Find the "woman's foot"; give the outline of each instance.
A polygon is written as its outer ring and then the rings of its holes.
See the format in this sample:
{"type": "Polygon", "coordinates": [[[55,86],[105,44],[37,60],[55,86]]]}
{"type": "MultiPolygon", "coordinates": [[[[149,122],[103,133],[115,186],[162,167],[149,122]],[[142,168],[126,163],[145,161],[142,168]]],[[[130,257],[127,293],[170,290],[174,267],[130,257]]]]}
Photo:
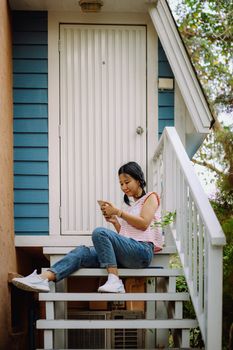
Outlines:
{"type": "Polygon", "coordinates": [[[26,291],[37,292],[49,292],[50,290],[49,286],[48,279],[44,279],[39,276],[41,275],[38,275],[36,269],[33,273],[25,277],[21,277],[13,278],[12,281],[13,285],[14,285],[18,288],[26,291]]]}
{"type": "Polygon", "coordinates": [[[106,283],[98,288],[98,292],[116,293],[125,293],[125,289],[122,281],[119,277],[115,275],[110,273],[108,276],[108,279],[106,283]]]}

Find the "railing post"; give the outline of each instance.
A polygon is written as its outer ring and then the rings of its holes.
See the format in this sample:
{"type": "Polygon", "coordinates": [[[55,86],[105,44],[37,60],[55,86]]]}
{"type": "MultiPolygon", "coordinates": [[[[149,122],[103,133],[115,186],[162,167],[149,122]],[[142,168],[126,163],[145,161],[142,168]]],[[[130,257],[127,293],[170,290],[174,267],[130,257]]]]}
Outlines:
{"type": "Polygon", "coordinates": [[[168,211],[173,211],[174,209],[175,198],[174,197],[174,181],[173,156],[173,152],[170,144],[168,140],[166,134],[164,139],[163,160],[163,210],[168,211]]]}
{"type": "Polygon", "coordinates": [[[222,294],[223,272],[222,257],[223,253],[222,246],[215,246],[211,245],[211,242],[208,242],[208,265],[206,273],[207,273],[207,285],[206,298],[207,296],[206,305],[206,337],[205,342],[206,346],[206,350],[217,350],[222,349],[222,294]]]}
{"type": "MultiPolygon", "coordinates": [[[[168,211],[173,212],[175,209],[175,198],[174,179],[175,173],[174,175],[176,165],[174,162],[174,155],[169,141],[165,133],[164,137],[163,160],[163,195],[161,199],[162,199],[162,211],[168,211]]],[[[169,230],[165,227],[164,231],[165,233],[165,244],[169,246],[173,246],[174,244],[174,240],[171,234],[170,230],[169,230]]]]}

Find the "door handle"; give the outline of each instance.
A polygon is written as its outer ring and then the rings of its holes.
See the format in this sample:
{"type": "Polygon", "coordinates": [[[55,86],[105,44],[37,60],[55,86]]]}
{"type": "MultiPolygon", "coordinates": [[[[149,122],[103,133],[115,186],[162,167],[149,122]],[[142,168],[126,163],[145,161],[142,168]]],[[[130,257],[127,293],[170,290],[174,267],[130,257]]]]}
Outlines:
{"type": "Polygon", "coordinates": [[[136,133],[139,135],[143,134],[144,130],[141,126],[138,126],[136,130],[136,133]]]}

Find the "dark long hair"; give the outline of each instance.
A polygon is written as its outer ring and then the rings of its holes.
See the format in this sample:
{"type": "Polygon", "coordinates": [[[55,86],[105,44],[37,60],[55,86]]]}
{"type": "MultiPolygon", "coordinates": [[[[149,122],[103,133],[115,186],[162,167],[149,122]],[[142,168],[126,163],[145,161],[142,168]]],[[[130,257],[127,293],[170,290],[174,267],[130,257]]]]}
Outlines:
{"type": "MultiPolygon", "coordinates": [[[[133,179],[138,180],[142,189],[142,193],[140,197],[138,198],[140,198],[145,195],[146,192],[145,192],[144,188],[146,185],[144,174],[140,166],[135,162],[131,161],[132,162],[129,162],[120,167],[118,171],[118,176],[122,174],[126,174],[131,176],[133,179]]],[[[125,193],[124,198],[124,202],[128,205],[130,205],[129,199],[127,195],[125,193]]]]}

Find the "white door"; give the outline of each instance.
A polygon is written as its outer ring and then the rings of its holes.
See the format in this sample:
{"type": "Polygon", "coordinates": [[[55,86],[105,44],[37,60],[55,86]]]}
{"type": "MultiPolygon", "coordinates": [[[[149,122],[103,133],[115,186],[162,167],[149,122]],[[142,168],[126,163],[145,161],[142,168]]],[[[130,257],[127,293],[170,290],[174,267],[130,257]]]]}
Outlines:
{"type": "Polygon", "coordinates": [[[96,226],[107,224],[103,219],[97,204],[98,199],[108,200],[120,206],[123,198],[119,185],[117,173],[119,167],[126,162],[133,160],[138,162],[146,172],[146,126],[147,122],[146,105],[146,26],[84,25],[65,25],[60,26],[60,91],[61,109],[60,113],[61,135],[61,234],[78,234],[92,231],[96,226]]]}

